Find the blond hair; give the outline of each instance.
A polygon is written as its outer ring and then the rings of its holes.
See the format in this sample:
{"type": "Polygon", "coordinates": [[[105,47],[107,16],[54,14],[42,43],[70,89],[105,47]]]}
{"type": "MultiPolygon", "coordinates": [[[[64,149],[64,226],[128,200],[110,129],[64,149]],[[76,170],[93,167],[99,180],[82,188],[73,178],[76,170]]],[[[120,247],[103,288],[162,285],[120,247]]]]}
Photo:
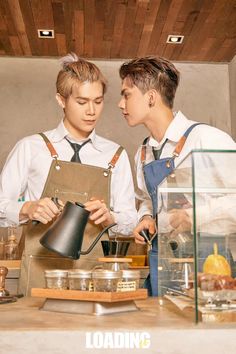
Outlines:
{"type": "Polygon", "coordinates": [[[56,84],[57,92],[63,97],[67,98],[71,95],[73,86],[76,85],[87,82],[94,83],[92,82],[100,81],[102,85],[103,89],[103,95],[106,91],[107,87],[107,82],[105,78],[98,67],[94,64],[84,59],[79,57],[74,53],[70,53],[60,59],[62,67],[58,74],[56,84]]]}

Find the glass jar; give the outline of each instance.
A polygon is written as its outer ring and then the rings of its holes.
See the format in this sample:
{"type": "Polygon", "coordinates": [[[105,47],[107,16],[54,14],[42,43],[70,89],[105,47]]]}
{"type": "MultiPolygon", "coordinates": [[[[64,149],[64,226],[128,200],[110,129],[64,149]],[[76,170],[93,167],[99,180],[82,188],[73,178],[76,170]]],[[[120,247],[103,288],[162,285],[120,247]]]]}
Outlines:
{"type": "Polygon", "coordinates": [[[3,260],[5,257],[5,245],[6,243],[3,236],[2,235],[0,242],[0,260],[3,260]]]}
{"type": "Polygon", "coordinates": [[[46,288],[53,289],[67,289],[68,287],[68,271],[66,270],[60,270],[54,269],[56,270],[45,270],[45,276],[46,288]]]}
{"type": "Polygon", "coordinates": [[[92,272],[92,276],[93,282],[94,291],[101,292],[116,292],[118,283],[122,280],[122,273],[121,271],[103,270],[97,270],[92,272]]]}
{"type": "Polygon", "coordinates": [[[120,284],[119,282],[118,291],[136,291],[139,287],[140,275],[140,271],[136,270],[122,270],[122,281],[120,284]]]}
{"type": "Polygon", "coordinates": [[[90,291],[92,287],[92,283],[91,274],[92,274],[91,270],[75,269],[73,269],[68,271],[68,281],[69,289],[72,290],[90,291]]]}
{"type": "Polygon", "coordinates": [[[18,244],[16,240],[16,236],[12,234],[8,237],[8,241],[5,243],[4,254],[4,258],[8,260],[14,260],[18,259],[18,244]]]}

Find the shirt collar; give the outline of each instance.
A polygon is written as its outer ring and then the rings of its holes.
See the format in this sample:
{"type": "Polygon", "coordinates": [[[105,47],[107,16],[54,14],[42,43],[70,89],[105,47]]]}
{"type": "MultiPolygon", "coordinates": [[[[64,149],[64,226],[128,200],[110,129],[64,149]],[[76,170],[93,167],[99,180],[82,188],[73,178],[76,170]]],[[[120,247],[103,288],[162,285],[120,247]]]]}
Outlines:
{"type": "MultiPolygon", "coordinates": [[[[74,138],[70,139],[70,134],[66,128],[62,119],[61,121],[57,127],[57,128],[50,132],[50,133],[48,136],[50,140],[52,143],[56,143],[61,141],[66,137],[67,137],[74,142],[77,142],[73,139],[74,138]]],[[[95,149],[96,149],[99,151],[104,151],[103,146],[100,142],[96,133],[94,129],[90,134],[87,139],[84,140],[90,139],[95,149]]]]}
{"type": "Polygon", "coordinates": [[[181,138],[187,129],[192,123],[192,121],[188,120],[183,114],[181,111],[177,111],[179,112],[175,113],[174,118],[171,122],[166,131],[163,138],[160,142],[157,142],[151,135],[149,141],[150,142],[148,142],[151,147],[160,148],[167,138],[170,141],[177,143],[181,138]]]}

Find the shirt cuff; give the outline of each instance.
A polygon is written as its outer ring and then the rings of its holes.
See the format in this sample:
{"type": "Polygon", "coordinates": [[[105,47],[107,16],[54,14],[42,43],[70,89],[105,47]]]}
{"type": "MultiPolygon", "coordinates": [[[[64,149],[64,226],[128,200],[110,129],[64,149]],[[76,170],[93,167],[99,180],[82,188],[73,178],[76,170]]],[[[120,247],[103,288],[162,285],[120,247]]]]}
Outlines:
{"type": "Polygon", "coordinates": [[[9,225],[12,223],[16,224],[18,225],[23,223],[27,221],[28,220],[21,221],[20,223],[19,218],[19,214],[22,207],[25,202],[11,202],[9,206],[5,209],[7,221],[8,221],[9,225]]]}

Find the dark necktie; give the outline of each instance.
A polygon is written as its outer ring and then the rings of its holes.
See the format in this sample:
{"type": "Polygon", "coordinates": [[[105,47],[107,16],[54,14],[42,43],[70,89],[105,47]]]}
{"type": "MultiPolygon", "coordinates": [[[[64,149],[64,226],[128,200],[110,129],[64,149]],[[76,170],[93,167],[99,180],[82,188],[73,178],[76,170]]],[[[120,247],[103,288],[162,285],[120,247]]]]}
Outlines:
{"type": "Polygon", "coordinates": [[[167,138],[162,145],[160,149],[155,149],[153,146],[152,150],[155,160],[159,160],[163,149],[168,140],[167,138]]]}
{"type": "Polygon", "coordinates": [[[79,155],[80,149],[84,146],[89,142],[92,140],[89,139],[84,142],[85,143],[79,144],[70,142],[67,138],[66,139],[69,143],[74,151],[74,155],[72,156],[71,161],[74,162],[81,163],[80,157],[79,155]]]}

